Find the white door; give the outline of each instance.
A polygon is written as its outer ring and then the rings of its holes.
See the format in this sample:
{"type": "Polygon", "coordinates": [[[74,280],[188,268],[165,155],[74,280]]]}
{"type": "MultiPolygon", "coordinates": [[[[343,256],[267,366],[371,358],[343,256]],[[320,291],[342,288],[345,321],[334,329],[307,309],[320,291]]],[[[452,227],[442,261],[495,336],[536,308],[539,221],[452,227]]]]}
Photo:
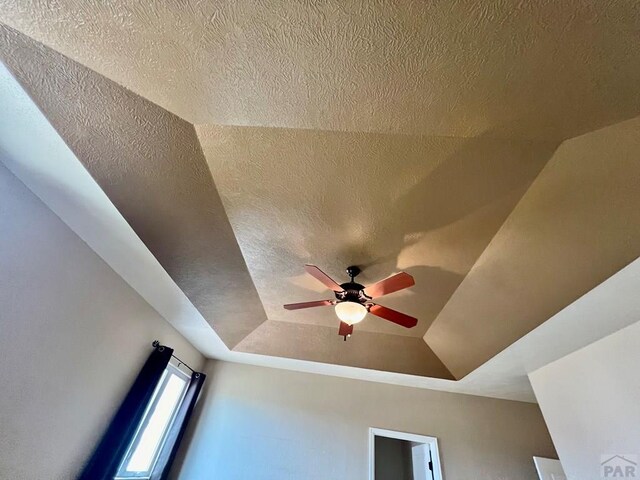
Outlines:
{"type": "Polygon", "coordinates": [[[539,457],[533,457],[534,463],[540,480],[566,480],[567,478],[559,460],[539,457]]]}

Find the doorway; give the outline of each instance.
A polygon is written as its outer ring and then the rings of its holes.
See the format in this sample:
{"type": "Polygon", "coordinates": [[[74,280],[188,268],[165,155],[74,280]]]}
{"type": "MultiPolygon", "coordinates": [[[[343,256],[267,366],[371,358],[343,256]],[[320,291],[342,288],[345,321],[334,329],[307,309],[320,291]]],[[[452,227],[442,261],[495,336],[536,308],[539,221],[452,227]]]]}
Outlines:
{"type": "Polygon", "coordinates": [[[558,459],[551,459],[533,456],[533,460],[540,480],[567,480],[567,478],[560,462],[558,459]]]}
{"type": "Polygon", "coordinates": [[[437,441],[435,437],[426,436],[375,428],[370,428],[369,433],[369,480],[443,480],[437,441]]]}

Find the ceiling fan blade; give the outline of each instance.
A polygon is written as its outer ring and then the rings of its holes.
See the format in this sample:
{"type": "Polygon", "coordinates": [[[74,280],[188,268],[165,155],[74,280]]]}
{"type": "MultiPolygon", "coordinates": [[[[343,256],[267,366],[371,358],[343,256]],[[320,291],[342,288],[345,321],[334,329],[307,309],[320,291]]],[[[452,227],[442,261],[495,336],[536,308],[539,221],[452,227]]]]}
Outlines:
{"type": "Polygon", "coordinates": [[[339,292],[343,291],[342,287],[338,284],[332,279],[318,268],[317,266],[308,264],[305,267],[306,272],[318,280],[331,290],[335,292],[339,292]]]}
{"type": "Polygon", "coordinates": [[[353,332],[353,325],[350,325],[344,322],[340,322],[340,325],[338,334],[341,336],[345,337],[345,341],[347,336],[350,336],[353,332]]]}
{"type": "Polygon", "coordinates": [[[415,285],[413,277],[405,272],[401,272],[378,282],[371,286],[365,287],[365,292],[370,298],[375,298],[395,292],[415,285]]]}
{"type": "Polygon", "coordinates": [[[299,303],[289,304],[284,305],[284,308],[288,310],[294,310],[314,307],[327,306],[335,305],[335,301],[331,300],[321,300],[319,301],[303,302],[299,303]]]}
{"type": "Polygon", "coordinates": [[[373,304],[369,309],[369,313],[407,328],[411,328],[417,325],[418,320],[415,318],[410,316],[386,307],[377,304],[373,304]]]}

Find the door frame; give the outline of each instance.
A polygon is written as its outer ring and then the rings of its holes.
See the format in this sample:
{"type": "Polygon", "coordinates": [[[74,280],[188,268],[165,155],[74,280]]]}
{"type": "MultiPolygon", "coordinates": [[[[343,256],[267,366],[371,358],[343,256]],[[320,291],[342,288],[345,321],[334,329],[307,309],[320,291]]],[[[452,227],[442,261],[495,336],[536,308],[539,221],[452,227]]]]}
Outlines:
{"type": "Polygon", "coordinates": [[[431,453],[431,457],[433,465],[434,480],[444,480],[441,465],[437,438],[429,436],[370,427],[369,430],[369,480],[375,480],[375,436],[379,436],[420,443],[428,445],[431,453]]]}
{"type": "Polygon", "coordinates": [[[559,459],[555,459],[543,457],[534,456],[533,461],[538,475],[541,480],[545,479],[547,473],[550,473],[549,477],[553,479],[554,478],[567,480],[566,474],[559,459]],[[555,472],[548,472],[545,470],[551,465],[556,466],[555,470],[560,469],[563,473],[555,472]]]}

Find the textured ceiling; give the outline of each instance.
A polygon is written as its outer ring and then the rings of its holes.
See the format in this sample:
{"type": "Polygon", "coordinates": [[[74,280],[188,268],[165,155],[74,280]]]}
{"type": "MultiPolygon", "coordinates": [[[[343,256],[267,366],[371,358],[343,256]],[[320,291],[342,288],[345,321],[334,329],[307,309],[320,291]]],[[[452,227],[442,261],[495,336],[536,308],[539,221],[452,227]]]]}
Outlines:
{"type": "Polygon", "coordinates": [[[625,266],[640,256],[640,117],[564,142],[559,148],[483,253],[425,336],[426,341],[458,378],[467,374],[625,266]],[[473,348],[467,348],[468,338],[473,338],[473,348]]]}
{"type": "Polygon", "coordinates": [[[513,2],[498,0],[477,2],[472,0],[373,2],[366,0],[351,1],[295,2],[280,0],[241,2],[230,0],[211,2],[180,0],[158,2],[63,0],[44,2],[37,0],[0,0],[0,20],[47,44],[193,123],[206,123],[352,131],[370,131],[470,137],[481,135],[560,140],[640,114],[640,62],[637,54],[640,2],[625,0],[561,1],[543,0],[513,2]]]}
{"type": "Polygon", "coordinates": [[[20,34],[0,25],[0,58],[32,97],[60,135],[167,271],[230,348],[261,324],[266,318],[207,167],[193,126],[154,104],[130,92],[111,81],[20,34]]]}
{"type": "Polygon", "coordinates": [[[640,5],[636,2],[308,2],[49,2],[0,0],[0,20],[54,49],[45,47],[11,28],[0,27],[0,57],[176,283],[231,350],[446,379],[465,376],[640,254],[640,234],[636,226],[638,122],[622,122],[640,114],[640,5]],[[315,263],[339,281],[349,263],[366,267],[360,279],[365,285],[402,269],[416,277],[416,287],[381,299],[380,303],[418,317],[419,325],[411,331],[369,316],[346,345],[336,334],[336,318],[329,308],[285,313],[281,304],[330,297],[331,293],[304,275],[303,263],[315,263]],[[567,142],[561,140],[610,126],[567,142]]]}
{"type": "Polygon", "coordinates": [[[418,326],[410,330],[369,315],[356,329],[421,337],[430,325],[555,149],[555,144],[476,138],[427,137],[246,127],[197,126],[197,132],[234,231],[269,319],[336,327],[337,317],[328,307],[299,311],[284,311],[283,303],[332,298],[332,293],[303,270],[304,263],[315,263],[340,283],[348,279],[344,270],[353,263],[364,267],[358,282],[368,285],[402,269],[415,277],[416,285],[410,289],[381,298],[380,303],[419,318],[418,326]]]}
{"type": "Polygon", "coordinates": [[[64,140],[154,255],[230,349],[351,366],[448,379],[454,378],[422,339],[391,335],[369,334],[347,349],[334,328],[308,329],[304,335],[294,329],[283,336],[279,330],[274,337],[272,322],[266,322],[264,331],[258,328],[267,319],[212,181],[193,126],[98,74],[0,24],[0,58],[32,97],[64,140]]]}
{"type": "MultiPolygon", "coordinates": [[[[233,351],[229,351],[208,324],[137,236],[102,190],[69,149],[7,70],[0,65],[0,102],[3,106],[0,116],[0,149],[3,154],[0,160],[15,174],[145,299],[197,348],[210,358],[372,381],[514,400],[536,402],[526,374],[637,321],[640,314],[640,297],[636,296],[640,283],[640,259],[635,261],[461,380],[457,381],[339,365],[233,351]]],[[[342,348],[341,352],[350,352],[351,348],[342,348]]]]}
{"type": "Polygon", "coordinates": [[[337,334],[337,328],[334,314],[329,310],[326,317],[334,319],[334,323],[330,328],[301,322],[297,323],[276,321],[268,321],[264,323],[237,345],[233,351],[302,360],[329,364],[349,366],[381,371],[452,380],[454,377],[443,363],[422,339],[414,337],[376,333],[359,329],[346,343],[337,334]]]}

